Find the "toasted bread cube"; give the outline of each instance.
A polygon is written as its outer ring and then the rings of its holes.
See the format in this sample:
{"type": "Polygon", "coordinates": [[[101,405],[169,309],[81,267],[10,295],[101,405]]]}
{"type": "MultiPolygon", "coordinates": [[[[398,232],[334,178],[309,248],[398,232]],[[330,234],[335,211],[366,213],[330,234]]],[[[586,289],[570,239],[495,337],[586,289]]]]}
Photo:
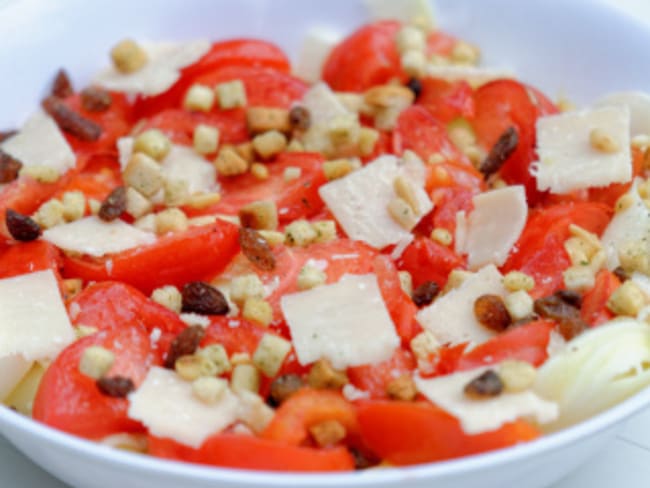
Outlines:
{"type": "Polygon", "coordinates": [[[204,124],[200,124],[195,127],[193,135],[193,146],[196,152],[200,154],[211,154],[217,151],[219,143],[220,133],[218,128],[204,124]]]}
{"type": "Polygon", "coordinates": [[[230,299],[241,308],[247,299],[252,298],[264,299],[265,291],[264,285],[258,275],[254,273],[249,273],[235,278],[230,282],[229,293],[230,299]]]}
{"type": "Polygon", "coordinates": [[[286,243],[285,242],[286,238],[284,233],[278,231],[266,230],[260,230],[259,232],[260,236],[264,238],[271,247],[286,243]]]}
{"type": "Polygon", "coordinates": [[[523,319],[532,315],[533,311],[534,302],[531,296],[524,290],[522,289],[509,294],[504,299],[504,303],[507,310],[511,317],[514,321],[523,319]]]}
{"type": "Polygon", "coordinates": [[[218,84],[215,89],[219,104],[221,109],[229,109],[246,106],[247,102],[246,92],[244,83],[240,80],[234,80],[232,81],[218,84]]]}
{"type": "Polygon", "coordinates": [[[617,315],[622,315],[635,317],[648,301],[646,296],[640,288],[633,281],[627,280],[618,288],[614,291],[607,302],[607,308],[617,315]]]}
{"type": "Polygon", "coordinates": [[[286,226],[285,230],[286,242],[288,245],[297,246],[306,246],[315,241],[317,237],[317,233],[308,221],[300,219],[293,222],[286,226]]]}
{"type": "Polygon", "coordinates": [[[84,194],[80,191],[67,191],[62,195],[63,213],[65,220],[71,222],[79,219],[84,216],[86,208],[86,202],[84,194]]]}
{"type": "Polygon", "coordinates": [[[415,336],[410,342],[410,346],[413,353],[419,360],[427,360],[429,356],[437,353],[441,346],[441,344],[437,339],[433,333],[428,330],[424,330],[424,331],[415,336]]]}
{"type": "Polygon", "coordinates": [[[183,103],[184,108],[188,110],[196,111],[209,112],[213,108],[215,101],[215,96],[214,91],[207,86],[199,84],[195,84],[190,87],[185,96],[183,103]]]}
{"type": "Polygon", "coordinates": [[[426,74],[427,60],[424,51],[418,50],[408,50],[403,53],[401,57],[401,65],[403,69],[409,76],[416,77],[422,77],[426,74]]]}
{"type": "Polygon", "coordinates": [[[242,312],[242,317],[263,326],[267,326],[273,321],[273,311],[271,305],[266,300],[253,297],[245,300],[242,312]]]}
{"type": "Polygon", "coordinates": [[[336,445],[346,437],[347,433],[345,426],[337,420],[332,419],[320,422],[309,427],[309,431],[312,437],[318,446],[324,447],[328,447],[336,445]]]}
{"type": "Polygon", "coordinates": [[[242,207],[239,212],[239,216],[242,227],[248,227],[257,230],[275,230],[278,226],[278,214],[275,202],[271,201],[256,201],[242,207]]]}
{"type": "Polygon", "coordinates": [[[401,375],[388,383],[386,390],[387,395],[391,398],[402,401],[411,401],[417,396],[417,389],[411,375],[407,373],[401,375]]]}
{"type": "Polygon", "coordinates": [[[277,374],[290,351],[292,347],[291,342],[277,335],[266,333],[261,339],[253,356],[253,362],[258,369],[268,377],[273,377],[277,374]]]}
{"type": "Polygon", "coordinates": [[[259,180],[265,180],[269,178],[270,173],[267,166],[262,163],[252,163],[250,171],[253,176],[259,180]]]}
{"type": "Polygon", "coordinates": [[[171,232],[180,232],[186,230],[188,227],[188,221],[187,217],[183,211],[177,208],[169,208],[155,214],[156,233],[162,235],[171,232]]]}
{"type": "Polygon", "coordinates": [[[159,164],[152,158],[143,153],[134,153],[123,172],[123,178],[126,184],[134,188],[146,197],[151,197],[162,188],[164,181],[159,164]]]}
{"type": "Polygon", "coordinates": [[[273,130],[258,135],[252,140],[253,147],[256,153],[263,159],[268,159],[285,150],[287,143],[286,136],[277,130],[273,130]]]}
{"type": "Polygon", "coordinates": [[[243,364],[237,364],[233,369],[231,379],[231,389],[236,393],[244,391],[249,391],[254,393],[258,393],[260,386],[260,373],[254,365],[245,363],[243,364]]]}
{"type": "Polygon", "coordinates": [[[108,373],[114,364],[115,358],[114,353],[104,347],[96,346],[90,346],[85,349],[82,354],[79,365],[79,369],[82,374],[94,379],[99,379],[108,373]]]}
{"type": "Polygon", "coordinates": [[[65,223],[64,212],[65,209],[63,203],[57,199],[50,199],[41,205],[34,215],[32,217],[41,228],[46,229],[65,223]]]}
{"type": "Polygon", "coordinates": [[[155,302],[174,312],[179,313],[181,312],[182,304],[182,295],[178,289],[178,288],[172,285],[168,285],[154,289],[151,295],[151,299],[155,302]]]}
{"type": "Polygon", "coordinates": [[[314,238],[314,242],[320,243],[329,242],[337,238],[336,222],[333,220],[323,220],[321,221],[316,221],[311,224],[313,229],[316,233],[316,237],[314,238]]]}
{"type": "Polygon", "coordinates": [[[167,136],[157,129],[148,129],[141,133],[134,139],[133,148],[134,153],[139,152],[143,153],[157,161],[161,161],[168,155],[172,145],[167,136]]]}
{"type": "Polygon", "coordinates": [[[215,166],[219,175],[228,176],[233,176],[246,173],[248,169],[248,162],[238,154],[233,147],[222,147],[219,152],[215,161],[215,166]]]}
{"type": "Polygon", "coordinates": [[[200,349],[195,353],[198,355],[206,358],[214,364],[216,368],[216,374],[217,376],[230,371],[232,367],[226,350],[222,344],[212,344],[200,349]]]}
{"type": "Polygon", "coordinates": [[[174,367],[178,375],[186,381],[193,381],[201,377],[210,377],[216,375],[216,366],[206,357],[194,354],[192,355],[186,355],[182,356],[176,360],[174,367]]]}
{"type": "Polygon", "coordinates": [[[141,69],[148,62],[148,57],[144,49],[131,39],[124,39],[114,46],[111,51],[111,58],[116,69],[121,72],[127,74],[135,72],[141,69]]]}
{"type": "Polygon", "coordinates": [[[228,387],[228,381],[223,379],[214,377],[200,377],[193,381],[192,388],[193,395],[205,404],[210,405],[216,404],[226,391],[228,387]]]}
{"type": "Polygon", "coordinates": [[[323,284],[326,282],[327,276],[324,271],[312,265],[306,264],[300,269],[297,280],[297,286],[299,290],[307,290],[323,284]]]}
{"type": "Polygon", "coordinates": [[[128,187],[126,191],[126,213],[137,219],[149,213],[153,208],[152,202],[134,188],[128,187]]]}
{"type": "Polygon", "coordinates": [[[308,383],[312,388],[321,389],[338,389],[350,382],[345,371],[335,370],[327,359],[321,359],[313,364],[308,374],[308,383]]]}
{"type": "Polygon", "coordinates": [[[289,111],[285,109],[265,107],[250,107],[247,111],[247,123],[248,129],[251,134],[258,134],[274,130],[285,133],[290,131],[291,127],[289,115],[289,111]]]}
{"type": "Polygon", "coordinates": [[[514,292],[522,290],[527,291],[531,291],[535,286],[535,282],[534,278],[522,272],[518,271],[511,271],[504,276],[503,280],[503,284],[505,288],[509,291],[514,292]]]}
{"type": "Polygon", "coordinates": [[[189,190],[187,181],[183,180],[171,180],[169,179],[164,181],[164,201],[166,206],[171,207],[181,206],[186,203],[189,198],[189,190]]]}
{"type": "Polygon", "coordinates": [[[527,361],[513,360],[505,360],[499,364],[497,373],[503,384],[505,391],[511,393],[517,393],[525,391],[531,388],[535,382],[537,374],[536,368],[527,361]]]}

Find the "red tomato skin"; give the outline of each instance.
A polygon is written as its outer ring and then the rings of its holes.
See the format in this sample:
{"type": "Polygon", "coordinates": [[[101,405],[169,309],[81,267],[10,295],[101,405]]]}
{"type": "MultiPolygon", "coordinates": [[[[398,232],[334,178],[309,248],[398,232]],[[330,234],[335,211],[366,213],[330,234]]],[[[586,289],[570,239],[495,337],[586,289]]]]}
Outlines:
{"type": "Polygon", "coordinates": [[[375,85],[383,84],[395,77],[406,78],[401,68],[400,60],[395,41],[395,36],[402,25],[397,21],[381,21],[363,26],[339,43],[330,53],[323,66],[322,77],[330,86],[335,91],[361,92],[375,85]]]}
{"type": "Polygon", "coordinates": [[[288,445],[257,437],[224,433],[209,437],[198,450],[180,444],[170,439],[163,439],[149,436],[149,454],[162,458],[208,465],[239,469],[272,471],[317,472],[349,471],[354,469],[354,462],[348,450],[342,447],[319,449],[288,445]]]}
{"type": "Polygon", "coordinates": [[[151,352],[149,335],[139,326],[101,331],[91,336],[81,339],[64,349],[49,367],[43,377],[34,402],[33,419],[65,432],[89,439],[100,439],[108,435],[125,432],[143,432],[145,427],[127,417],[128,401],[124,398],[114,398],[103,395],[95,384],[95,380],[81,373],[79,369],[79,364],[82,353],[88,346],[97,345],[113,350],[116,360],[107,376],[121,375],[132,379],[136,386],[140,384],[154,361],[154,357],[151,352]]]}
{"type": "Polygon", "coordinates": [[[160,95],[149,97],[137,97],[134,106],[134,112],[138,119],[150,116],[170,107],[179,106],[186,91],[195,81],[197,77],[215,70],[229,66],[249,66],[258,68],[262,67],[271,68],[280,72],[288,73],[290,69],[290,62],[281,49],[269,42],[255,39],[233,39],[214,43],[208,53],[195,63],[184,68],[178,81],[169,89],[160,95]]]}
{"type": "Polygon", "coordinates": [[[576,203],[560,204],[531,212],[526,226],[503,268],[503,272],[519,270],[535,278],[535,287],[530,293],[535,299],[551,294],[564,286],[562,273],[570,264],[569,258],[564,248],[564,243],[570,234],[568,226],[572,223],[598,235],[602,233],[611,219],[612,210],[603,203],[577,202],[576,203]]]}
{"type": "Polygon", "coordinates": [[[584,294],[582,301],[581,312],[581,317],[585,322],[591,326],[598,326],[616,317],[607,306],[607,301],[612,294],[621,284],[619,278],[611,272],[605,269],[601,269],[597,274],[594,286],[584,294]]]}
{"type": "Polygon", "coordinates": [[[415,315],[417,312],[417,308],[411,299],[402,288],[397,268],[389,257],[381,254],[374,259],[374,269],[378,282],[382,296],[392,320],[395,325],[397,333],[400,337],[404,345],[408,345],[413,338],[421,331],[421,328],[415,320],[415,315]]]}
{"type": "Polygon", "coordinates": [[[363,391],[368,392],[371,399],[388,399],[387,388],[389,383],[398,377],[405,374],[410,374],[416,368],[416,362],[412,354],[407,350],[402,348],[398,348],[390,359],[377,364],[348,367],[347,373],[351,383],[356,387],[363,391]]]}
{"type": "Polygon", "coordinates": [[[323,209],[324,204],[318,192],[319,187],[327,182],[322,167],[325,158],[317,153],[298,152],[294,153],[282,153],[271,163],[267,165],[269,172],[269,178],[261,181],[249,173],[241,176],[222,178],[220,182],[222,187],[223,197],[219,203],[204,210],[198,211],[187,208],[187,214],[194,215],[220,213],[236,215],[241,207],[255,201],[262,200],[273,200],[278,210],[278,217],[281,224],[288,223],[300,218],[308,218],[319,213],[323,209]],[[301,173],[300,177],[289,182],[284,181],[284,170],[289,167],[300,167],[301,173]]]}
{"type": "Polygon", "coordinates": [[[290,397],[281,404],[272,420],[260,435],[263,438],[290,445],[298,446],[309,438],[309,427],[327,420],[338,420],[346,429],[348,439],[355,436],[359,430],[355,408],[339,392],[332,390],[316,390],[309,388],[304,388],[290,396],[290,397]]]}
{"type": "MultiPolygon", "coordinates": [[[[434,118],[425,107],[413,105],[401,112],[393,133],[393,148],[397,155],[408,149],[413,150],[425,163],[432,154],[442,154],[447,160],[460,162],[470,165],[467,159],[449,139],[446,128],[442,123],[434,118]]],[[[431,171],[431,165],[426,168],[431,171]]]]}
{"type": "Polygon", "coordinates": [[[548,357],[547,348],[550,338],[550,333],[555,329],[556,324],[550,321],[540,320],[511,329],[502,333],[470,350],[461,357],[458,364],[458,370],[468,370],[488,365],[495,364],[507,359],[519,360],[528,362],[534,366],[540,366],[548,357]]]}
{"type": "Polygon", "coordinates": [[[101,281],[112,280],[121,281],[137,288],[147,295],[156,288],[165,285],[174,285],[181,288],[187,282],[201,280],[214,275],[221,271],[238,251],[238,228],[232,224],[219,220],[214,224],[191,228],[184,232],[162,236],[154,244],[122,252],[100,260],[65,256],[64,261],[64,275],[69,278],[81,278],[86,281],[101,281]]]}
{"type": "Polygon", "coordinates": [[[504,180],[511,184],[523,184],[526,188],[528,203],[532,206],[539,202],[543,195],[536,189],[536,181],[530,171],[530,164],[537,159],[535,154],[536,134],[535,123],[539,116],[557,113],[557,108],[539,91],[514,80],[503,79],[490,82],[480,87],[475,93],[475,116],[472,122],[478,140],[487,150],[491,149],[499,138],[510,126],[517,130],[519,141],[517,148],[506,161],[499,173],[504,180]]]}
{"type": "Polygon", "coordinates": [[[207,327],[205,336],[201,343],[202,347],[212,344],[220,344],[225,348],[229,355],[236,353],[247,353],[253,355],[263,335],[269,331],[264,328],[241,318],[217,316],[210,316],[211,324],[207,327]]]}
{"type": "Polygon", "coordinates": [[[464,432],[458,420],[438,407],[424,402],[370,401],[361,403],[358,407],[358,416],[362,439],[367,447],[389,463],[400,466],[432,462],[485,452],[514,445],[537,438],[540,434],[534,427],[522,421],[509,423],[494,431],[471,436],[464,432]]]}
{"type": "Polygon", "coordinates": [[[59,277],[59,269],[62,263],[61,255],[56,247],[45,241],[37,240],[32,242],[15,243],[0,250],[0,279],[8,278],[28,273],[50,269],[59,277]]]}
{"type": "Polygon", "coordinates": [[[56,192],[52,197],[61,199],[66,192],[75,191],[81,191],[87,199],[95,199],[102,202],[110,193],[114,189],[122,184],[121,170],[117,155],[109,153],[96,153],[88,156],[82,170],[74,175],[60,188],[56,192]]]}
{"type": "Polygon", "coordinates": [[[449,273],[456,268],[465,269],[465,263],[464,259],[455,254],[450,248],[441,245],[426,237],[418,237],[407,247],[397,262],[398,269],[407,271],[411,274],[413,281],[413,286],[416,287],[427,281],[434,281],[442,288],[446,284],[449,273]]]}
{"type": "Polygon", "coordinates": [[[435,119],[445,124],[450,122],[459,117],[470,119],[474,116],[475,112],[473,93],[471,86],[465,81],[450,82],[445,80],[427,77],[421,80],[422,90],[415,103],[421,105],[427,109],[435,119]]]}

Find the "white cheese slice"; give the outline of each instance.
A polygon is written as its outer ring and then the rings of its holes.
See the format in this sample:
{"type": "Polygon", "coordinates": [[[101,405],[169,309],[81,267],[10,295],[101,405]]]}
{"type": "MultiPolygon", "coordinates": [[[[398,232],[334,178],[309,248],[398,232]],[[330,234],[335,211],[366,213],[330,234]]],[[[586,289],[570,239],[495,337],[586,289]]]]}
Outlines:
{"type": "Polygon", "coordinates": [[[29,371],[32,367],[33,361],[25,359],[21,354],[14,354],[0,358],[0,370],[2,373],[0,376],[0,403],[8,397],[29,371]]]}
{"type": "Polygon", "coordinates": [[[73,222],[53,227],[43,232],[42,238],[64,250],[97,257],[120,252],[140,246],[155,243],[156,235],[141,230],[119,219],[109,222],[105,222],[95,216],[90,216],[73,222]]]}
{"type": "Polygon", "coordinates": [[[75,334],[70,322],[60,294],[58,283],[53,271],[45,270],[0,280],[0,359],[19,354],[28,361],[55,358],[58,353],[75,339],[75,334]]]}
{"type": "Polygon", "coordinates": [[[473,211],[469,214],[467,232],[464,244],[464,251],[468,256],[468,266],[472,269],[477,269],[491,263],[500,266],[505,262],[512,247],[518,239],[526,223],[528,211],[526,200],[525,189],[521,184],[490,191],[474,196],[473,201],[473,211]]]}
{"type": "Polygon", "coordinates": [[[26,167],[35,166],[44,166],[52,168],[62,174],[74,166],[76,162],[75,155],[54,120],[43,111],[38,111],[28,119],[18,133],[4,141],[0,146],[1,150],[18,160],[26,167]]]}
{"type": "Polygon", "coordinates": [[[650,254],[650,212],[639,195],[638,190],[639,180],[636,180],[630,189],[628,193],[632,198],[632,205],[626,209],[615,213],[612,219],[605,230],[601,238],[601,242],[606,253],[607,259],[607,266],[611,271],[620,265],[619,255],[632,245],[639,246],[644,249],[646,254],[650,254]]]}
{"type": "MultiPolygon", "coordinates": [[[[199,193],[206,193],[214,191],[218,188],[216,170],[213,164],[212,164],[191,148],[186,146],[173,144],[167,156],[161,161],[160,168],[162,173],[165,178],[171,181],[186,181],[190,194],[199,193]]],[[[122,168],[125,168],[131,157],[133,149],[133,138],[129,137],[119,138],[117,143],[119,154],[119,158],[122,168]]]]}
{"type": "Polygon", "coordinates": [[[308,31],[300,52],[294,69],[294,73],[306,81],[314,83],[321,79],[322,68],[331,50],[340,41],[340,34],[327,29],[318,27],[308,31]]]}
{"type": "Polygon", "coordinates": [[[307,291],[286,295],[281,298],[281,307],[290,330],[294,346],[299,362],[304,365],[309,364],[322,358],[328,359],[336,369],[342,369],[352,366],[377,363],[389,359],[400,341],[381,295],[376,276],[372,274],[365,275],[345,275],[338,283],[320,286],[307,291]]]}
{"type": "Polygon", "coordinates": [[[396,196],[394,190],[394,181],[397,176],[405,176],[413,186],[420,211],[420,217],[424,216],[432,209],[433,205],[424,189],[424,179],[421,175],[424,170],[422,163],[416,160],[403,161],[391,155],[384,155],[376,159],[359,170],[353,172],[344,177],[325,184],[319,190],[319,194],[350,238],[363,241],[378,249],[401,242],[410,236],[410,232],[395,221],[388,212],[388,205],[396,196]]]}
{"type": "Polygon", "coordinates": [[[427,75],[431,77],[446,80],[450,82],[464,80],[475,88],[492,81],[499,79],[509,79],[514,77],[512,71],[505,69],[458,65],[451,65],[429,64],[427,67],[427,75]]]}
{"type": "Polygon", "coordinates": [[[211,44],[205,39],[185,42],[143,42],[139,44],[146,52],[148,61],[141,69],[133,73],[126,74],[119,71],[112,65],[95,76],[94,83],[107,89],[132,94],[139,94],[151,96],[160,94],[168,90],[179,78],[181,69],[196,62],[210,50],[211,44]]]}
{"type": "Polygon", "coordinates": [[[586,188],[607,186],[613,183],[625,183],[632,179],[632,161],[630,147],[630,114],[628,108],[614,107],[604,107],[576,112],[571,112],[539,118],[537,122],[537,146],[539,162],[534,165],[533,170],[537,180],[537,189],[541,191],[549,190],[553,193],[561,194],[586,188]],[[613,153],[600,152],[590,145],[590,134],[593,129],[601,129],[610,136],[620,149],[613,153]]]}
{"type": "Polygon", "coordinates": [[[628,91],[626,92],[618,92],[609,94],[601,98],[594,104],[596,107],[611,106],[627,107],[630,112],[631,119],[630,124],[630,137],[641,135],[650,135],[650,94],[639,91],[628,91]]]}
{"type": "Polygon", "coordinates": [[[415,21],[421,21],[430,26],[435,26],[435,17],[432,2],[425,0],[363,0],[370,15],[373,20],[397,20],[406,23],[411,23],[415,21]]]}
{"type": "Polygon", "coordinates": [[[140,421],[148,428],[150,433],[159,437],[170,438],[178,442],[198,449],[208,437],[221,431],[237,420],[239,403],[236,395],[227,388],[216,404],[209,405],[198,400],[192,392],[192,383],[182,379],[173,371],[157,367],[151,367],[144,381],[136,391],[129,395],[129,418],[140,421]]]}
{"type": "Polygon", "coordinates": [[[502,283],[502,275],[494,265],[488,265],[469,277],[457,288],[436,299],[432,304],[420,310],[416,316],[419,323],[426,329],[433,333],[440,343],[458,344],[465,342],[475,345],[485,342],[495,335],[494,332],[480,324],[474,315],[474,303],[479,296],[486,294],[505,296],[506,292],[502,283]]]}
{"type": "Polygon", "coordinates": [[[431,401],[458,419],[464,431],[468,434],[473,435],[496,430],[505,424],[522,418],[530,419],[540,424],[548,423],[558,419],[558,408],[557,404],[543,399],[534,392],[529,390],[517,393],[503,393],[496,397],[477,400],[468,398],[464,393],[465,386],[488,369],[499,367],[495,366],[481,368],[428,379],[423,379],[416,374],[414,378],[417,389],[431,401]]]}

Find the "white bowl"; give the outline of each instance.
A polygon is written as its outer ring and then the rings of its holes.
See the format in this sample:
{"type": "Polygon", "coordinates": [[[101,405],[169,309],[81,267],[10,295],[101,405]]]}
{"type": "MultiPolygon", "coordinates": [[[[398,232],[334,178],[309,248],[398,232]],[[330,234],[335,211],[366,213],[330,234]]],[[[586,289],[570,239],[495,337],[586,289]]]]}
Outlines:
{"type": "MultiPolygon", "coordinates": [[[[0,97],[3,109],[0,113],[0,127],[17,125],[35,108],[55,70],[64,65],[81,84],[106,60],[108,48],[124,35],[157,39],[225,38],[237,36],[261,37],[274,40],[293,55],[308,28],[317,25],[347,33],[368,19],[360,1],[344,0],[309,1],[301,0],[98,0],[26,0],[4,3],[0,10],[0,97]]],[[[323,487],[383,487],[492,488],[521,485],[530,488],[546,486],[561,478],[610,440],[632,414],[650,405],[650,388],[591,420],[523,446],[466,458],[408,468],[373,470],[355,473],[328,475],[270,474],[195,466],[116,451],[47,428],[4,408],[0,408],[0,431],[20,450],[52,474],[75,487],[96,488],[133,487],[137,488],[278,487],[294,486],[323,487]]],[[[579,102],[587,102],[606,92],[627,89],[649,89],[646,68],[650,63],[650,31],[619,13],[592,0],[556,1],[538,0],[438,0],[441,26],[481,45],[487,65],[509,66],[523,79],[539,87],[552,97],[562,93],[579,102]]]]}

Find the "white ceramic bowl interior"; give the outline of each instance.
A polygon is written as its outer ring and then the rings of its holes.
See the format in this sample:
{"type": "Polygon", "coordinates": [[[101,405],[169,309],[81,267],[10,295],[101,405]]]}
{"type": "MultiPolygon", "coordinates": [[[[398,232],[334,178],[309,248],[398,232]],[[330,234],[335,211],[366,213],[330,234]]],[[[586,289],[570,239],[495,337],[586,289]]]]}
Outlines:
{"type": "MultiPolygon", "coordinates": [[[[56,69],[64,65],[80,85],[107,61],[108,48],[118,39],[127,36],[164,40],[202,38],[258,37],[273,40],[294,56],[308,28],[320,25],[345,34],[369,19],[360,0],[130,0],[21,0],[0,0],[0,101],[0,128],[18,125],[36,106],[56,69]]],[[[299,486],[318,487],[383,487],[492,488],[513,486],[544,487],[561,478],[610,440],[630,415],[650,405],[650,388],[614,408],[582,424],[519,447],[463,459],[408,468],[375,470],[337,475],[307,475],[259,473],[194,466],[115,451],[49,429],[4,408],[0,408],[0,431],[19,449],[53,475],[78,488],[114,488],[119,486],[138,488],[238,488],[299,486]]],[[[443,28],[481,45],[486,65],[511,68],[521,79],[531,82],[553,97],[563,94],[580,103],[587,103],[607,91],[650,88],[646,68],[650,63],[650,31],[632,19],[593,0],[438,0],[439,23],[443,28]]]]}

